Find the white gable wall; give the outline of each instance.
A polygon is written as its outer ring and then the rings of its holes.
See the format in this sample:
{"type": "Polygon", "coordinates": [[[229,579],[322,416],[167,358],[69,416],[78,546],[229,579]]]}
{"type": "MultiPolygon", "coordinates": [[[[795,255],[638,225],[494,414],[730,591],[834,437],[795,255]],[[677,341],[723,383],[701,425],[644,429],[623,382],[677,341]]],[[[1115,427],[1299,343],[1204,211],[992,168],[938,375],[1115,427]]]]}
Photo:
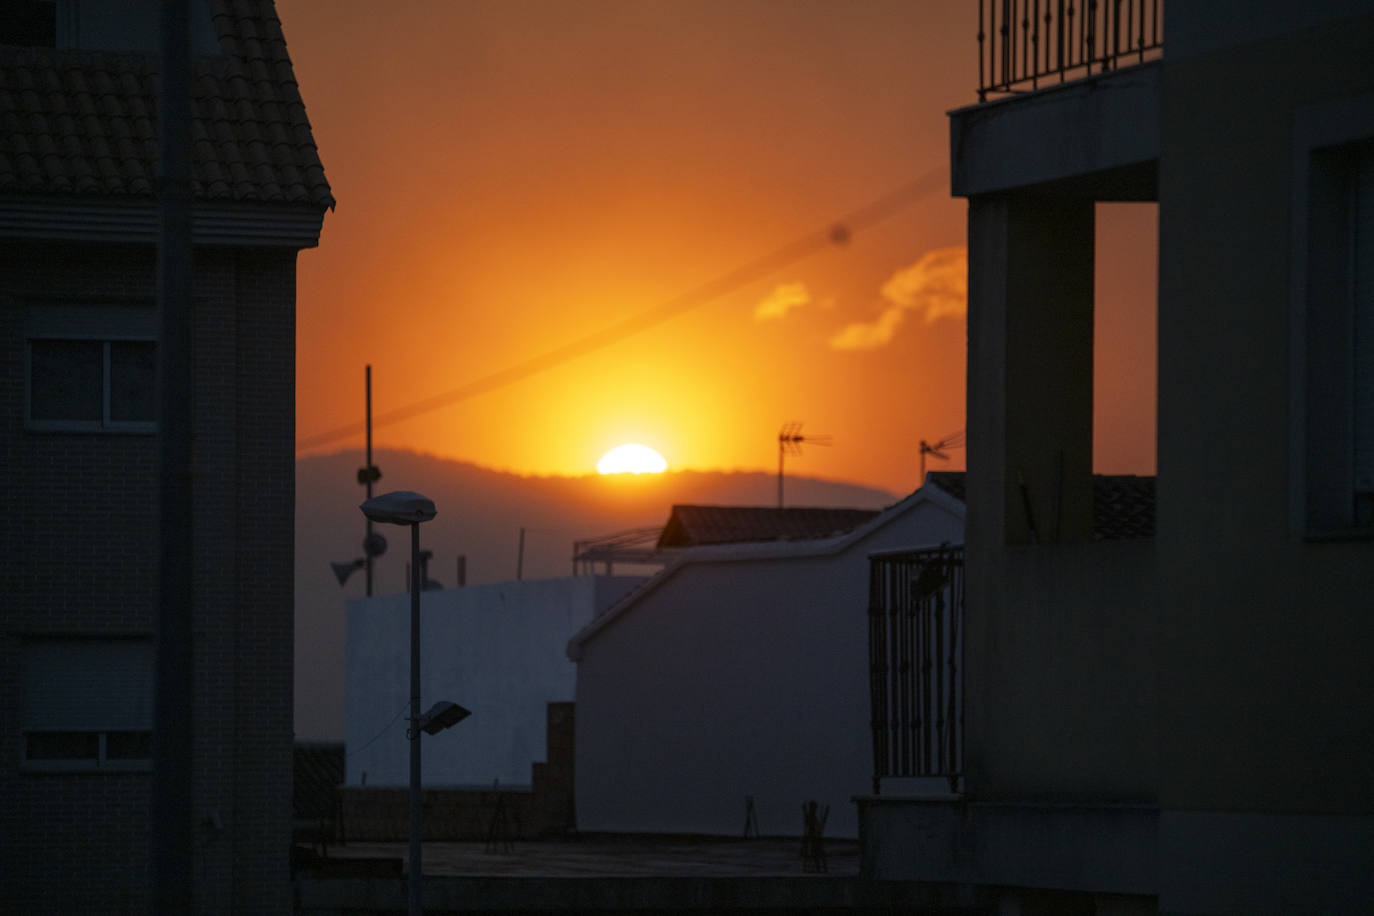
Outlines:
{"type": "MultiPolygon", "coordinates": [[[[641,577],[582,576],[508,583],[424,592],[421,607],[422,711],[442,699],[459,703],[473,714],[454,728],[422,739],[422,778],[426,786],[529,785],[532,762],[545,760],[546,703],[573,700],[576,668],[563,651],[570,636],[645,579],[641,577]]],[[[348,602],[347,739],[346,784],[390,785],[408,786],[408,745],[405,735],[409,696],[410,597],[406,592],[348,602]]]]}
{"type": "Polygon", "coordinates": [[[685,833],[739,835],[745,824],[745,796],[754,796],[759,828],[764,835],[799,835],[802,831],[801,804],[810,798],[830,807],[826,836],[857,837],[857,820],[850,797],[869,791],[872,773],[867,635],[869,553],[962,542],[962,518],[942,506],[924,501],[835,554],[688,563],[666,573],[582,643],[577,682],[576,793],[578,828],[584,831],[685,833]]]}

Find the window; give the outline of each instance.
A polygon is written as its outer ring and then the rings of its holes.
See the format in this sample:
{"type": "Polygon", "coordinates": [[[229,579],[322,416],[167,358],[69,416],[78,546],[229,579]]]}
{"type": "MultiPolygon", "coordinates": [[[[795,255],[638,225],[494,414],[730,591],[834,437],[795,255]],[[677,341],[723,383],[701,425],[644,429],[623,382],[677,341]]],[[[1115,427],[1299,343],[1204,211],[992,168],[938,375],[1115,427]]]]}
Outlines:
{"type": "Polygon", "coordinates": [[[1295,244],[1293,353],[1295,396],[1295,527],[1303,534],[1319,537],[1374,534],[1374,95],[1330,102],[1301,113],[1295,120],[1295,244]]]}
{"type": "Polygon", "coordinates": [[[154,431],[156,427],[156,349],[151,308],[45,308],[30,312],[27,348],[28,372],[27,424],[31,429],[61,431],[154,431]]]}
{"type": "Polygon", "coordinates": [[[153,654],[151,641],[146,639],[38,639],[26,641],[24,649],[22,711],[23,757],[26,768],[58,770],[147,769],[152,757],[153,654]]]}

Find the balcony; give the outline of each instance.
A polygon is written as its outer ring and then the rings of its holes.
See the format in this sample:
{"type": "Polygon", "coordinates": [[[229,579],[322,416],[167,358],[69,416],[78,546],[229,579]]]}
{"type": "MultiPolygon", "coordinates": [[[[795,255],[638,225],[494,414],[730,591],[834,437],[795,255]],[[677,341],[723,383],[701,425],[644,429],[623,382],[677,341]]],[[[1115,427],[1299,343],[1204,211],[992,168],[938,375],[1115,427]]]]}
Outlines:
{"type": "Polygon", "coordinates": [[[986,102],[989,97],[1028,92],[1157,59],[1162,53],[1163,0],[979,0],[979,102],[986,102]]]}

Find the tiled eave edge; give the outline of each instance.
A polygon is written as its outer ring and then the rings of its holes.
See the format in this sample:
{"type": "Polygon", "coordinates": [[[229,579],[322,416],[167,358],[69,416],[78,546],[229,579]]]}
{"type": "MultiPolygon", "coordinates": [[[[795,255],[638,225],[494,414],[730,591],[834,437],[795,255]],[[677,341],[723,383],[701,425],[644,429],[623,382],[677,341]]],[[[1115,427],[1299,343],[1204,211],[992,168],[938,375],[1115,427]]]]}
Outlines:
{"type": "MultiPolygon", "coordinates": [[[[156,202],[148,199],[121,201],[70,198],[0,196],[0,238],[115,243],[155,243],[158,235],[159,213],[156,202]]],[[[308,248],[317,246],[325,211],[310,204],[243,204],[198,202],[193,209],[193,240],[195,244],[308,248]]]]}

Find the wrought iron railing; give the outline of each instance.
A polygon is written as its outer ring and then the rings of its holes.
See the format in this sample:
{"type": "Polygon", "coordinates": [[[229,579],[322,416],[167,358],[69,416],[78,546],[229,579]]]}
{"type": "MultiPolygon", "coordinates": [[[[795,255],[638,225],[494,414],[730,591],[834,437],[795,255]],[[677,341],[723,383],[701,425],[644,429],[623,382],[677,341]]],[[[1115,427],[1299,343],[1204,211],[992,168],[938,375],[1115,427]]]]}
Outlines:
{"type": "Polygon", "coordinates": [[[871,558],[869,621],[870,679],[874,767],[873,792],[878,795],[885,777],[945,777],[952,791],[959,791],[963,757],[963,638],[964,570],[963,547],[947,547],[871,558]]]}
{"type": "Polygon", "coordinates": [[[989,93],[1012,93],[1033,90],[1152,59],[1162,54],[1163,0],[979,0],[979,101],[986,101],[989,93]]]}

